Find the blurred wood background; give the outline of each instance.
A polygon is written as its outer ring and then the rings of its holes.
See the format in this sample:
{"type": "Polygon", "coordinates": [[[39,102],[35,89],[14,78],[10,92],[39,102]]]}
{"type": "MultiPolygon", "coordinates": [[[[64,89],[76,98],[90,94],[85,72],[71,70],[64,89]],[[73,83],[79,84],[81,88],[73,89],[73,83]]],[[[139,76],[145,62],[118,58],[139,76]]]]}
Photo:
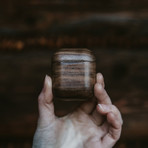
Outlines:
{"type": "Polygon", "coordinates": [[[105,78],[106,88],[114,103],[120,110],[123,116],[124,122],[121,138],[115,147],[120,148],[148,148],[148,93],[147,89],[148,79],[148,26],[148,1],[144,0],[126,0],[122,1],[112,0],[105,1],[97,0],[68,0],[29,0],[1,0],[0,3],[0,86],[0,148],[31,148],[32,139],[36,126],[38,114],[37,103],[37,98],[42,87],[45,75],[50,74],[51,56],[56,49],[67,47],[85,47],[91,49],[95,54],[97,61],[97,72],[102,72],[105,78]]]}

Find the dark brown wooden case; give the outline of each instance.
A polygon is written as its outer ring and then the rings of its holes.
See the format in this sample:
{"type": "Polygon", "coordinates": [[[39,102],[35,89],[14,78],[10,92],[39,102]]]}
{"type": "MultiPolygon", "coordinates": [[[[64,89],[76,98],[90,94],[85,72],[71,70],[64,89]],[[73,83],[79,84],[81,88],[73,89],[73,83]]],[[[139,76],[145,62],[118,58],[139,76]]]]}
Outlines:
{"type": "Polygon", "coordinates": [[[96,67],[95,58],[91,51],[87,49],[61,49],[55,53],[52,60],[52,71],[53,87],[53,91],[54,99],[58,100],[71,101],[85,101],[93,97],[93,88],[95,83],[96,67]]]}

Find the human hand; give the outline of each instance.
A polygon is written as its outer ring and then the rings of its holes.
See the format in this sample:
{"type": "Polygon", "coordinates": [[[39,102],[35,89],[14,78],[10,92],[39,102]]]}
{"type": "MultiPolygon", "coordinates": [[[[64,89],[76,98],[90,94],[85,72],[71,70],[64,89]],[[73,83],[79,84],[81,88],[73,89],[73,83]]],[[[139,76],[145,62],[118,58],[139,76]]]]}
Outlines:
{"type": "Polygon", "coordinates": [[[91,148],[109,148],[113,147],[116,142],[119,138],[121,133],[122,121],[121,115],[118,109],[112,104],[110,99],[107,93],[104,88],[104,82],[102,74],[98,73],[97,76],[97,81],[94,88],[94,93],[96,97],[98,106],[96,105],[96,101],[92,100],[83,104],[76,110],[72,113],[60,118],[56,117],[54,113],[54,107],[52,99],[53,98],[52,91],[52,84],[50,76],[46,76],[43,89],[39,96],[38,100],[39,108],[39,114],[38,125],[34,137],[33,144],[33,148],[91,148]]]}

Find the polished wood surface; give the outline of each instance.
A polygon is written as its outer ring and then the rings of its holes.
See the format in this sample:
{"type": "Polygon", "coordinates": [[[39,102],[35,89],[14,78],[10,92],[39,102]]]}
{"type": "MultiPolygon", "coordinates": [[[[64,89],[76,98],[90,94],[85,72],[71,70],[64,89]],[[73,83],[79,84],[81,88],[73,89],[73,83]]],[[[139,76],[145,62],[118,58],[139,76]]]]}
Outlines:
{"type": "Polygon", "coordinates": [[[86,49],[78,49],[72,48],[74,49],[70,49],[66,48],[68,49],[62,49],[54,54],[53,58],[52,69],[53,87],[53,91],[55,99],[63,100],[68,101],[85,101],[92,98],[93,96],[93,88],[95,83],[96,65],[94,56],[90,50],[86,49]]]}

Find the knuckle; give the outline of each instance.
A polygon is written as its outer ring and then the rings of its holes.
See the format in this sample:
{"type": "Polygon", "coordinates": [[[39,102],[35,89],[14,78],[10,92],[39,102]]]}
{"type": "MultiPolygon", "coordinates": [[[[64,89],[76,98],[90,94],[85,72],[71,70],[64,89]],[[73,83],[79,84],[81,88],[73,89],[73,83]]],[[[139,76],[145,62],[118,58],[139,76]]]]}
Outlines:
{"type": "Polygon", "coordinates": [[[116,141],[119,140],[121,134],[121,130],[116,130],[116,132],[114,133],[112,133],[112,139],[116,141]]]}
{"type": "Polygon", "coordinates": [[[122,124],[121,123],[119,120],[116,124],[117,129],[121,129],[122,124]]]}

